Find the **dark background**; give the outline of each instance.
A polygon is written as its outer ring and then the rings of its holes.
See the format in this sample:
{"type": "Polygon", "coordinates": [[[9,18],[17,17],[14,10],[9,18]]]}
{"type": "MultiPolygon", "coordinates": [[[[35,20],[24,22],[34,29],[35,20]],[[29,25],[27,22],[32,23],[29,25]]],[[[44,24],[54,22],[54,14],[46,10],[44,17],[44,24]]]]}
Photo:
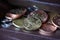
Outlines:
{"type": "Polygon", "coordinates": [[[60,4],[60,0],[39,0],[37,1],[42,1],[51,3],[55,3],[60,4]]]}
{"type": "MultiPolygon", "coordinates": [[[[60,0],[35,0],[38,1],[46,2],[53,3],[60,4],[60,0]]],[[[6,2],[8,0],[0,0],[1,3],[1,1],[6,2]]],[[[11,1],[13,0],[9,0],[11,1]]]]}

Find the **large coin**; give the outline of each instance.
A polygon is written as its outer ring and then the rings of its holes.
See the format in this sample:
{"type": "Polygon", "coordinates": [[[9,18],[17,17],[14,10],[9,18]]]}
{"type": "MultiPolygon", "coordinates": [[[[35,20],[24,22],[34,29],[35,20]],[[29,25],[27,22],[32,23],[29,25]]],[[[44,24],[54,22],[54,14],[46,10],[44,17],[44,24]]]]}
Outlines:
{"type": "Polygon", "coordinates": [[[26,30],[36,30],[40,28],[42,24],[41,20],[37,18],[33,17],[29,15],[28,16],[24,21],[24,26],[26,30]]]}
{"type": "Polygon", "coordinates": [[[29,14],[33,16],[33,17],[41,19],[41,20],[43,23],[47,21],[48,17],[47,13],[42,10],[36,10],[38,11],[34,11],[29,14]]]}

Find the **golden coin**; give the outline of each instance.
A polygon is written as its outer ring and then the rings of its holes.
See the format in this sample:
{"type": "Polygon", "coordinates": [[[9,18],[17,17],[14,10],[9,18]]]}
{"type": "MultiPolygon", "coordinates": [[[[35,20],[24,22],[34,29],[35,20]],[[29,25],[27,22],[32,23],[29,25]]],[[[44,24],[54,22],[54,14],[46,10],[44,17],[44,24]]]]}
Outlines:
{"type": "Polygon", "coordinates": [[[24,28],[23,23],[24,25],[24,19],[26,18],[22,18],[14,20],[13,21],[13,25],[16,27],[20,28],[24,28]]]}

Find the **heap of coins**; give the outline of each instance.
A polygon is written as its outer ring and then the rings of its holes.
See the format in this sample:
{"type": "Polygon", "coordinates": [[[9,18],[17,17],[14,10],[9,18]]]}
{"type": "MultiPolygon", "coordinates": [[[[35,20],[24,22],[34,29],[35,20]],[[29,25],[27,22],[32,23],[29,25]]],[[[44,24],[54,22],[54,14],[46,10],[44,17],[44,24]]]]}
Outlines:
{"type": "MultiPolygon", "coordinates": [[[[7,13],[6,14],[5,19],[2,20],[2,22],[1,26],[4,28],[9,28],[12,24],[12,22],[13,20],[18,18],[25,14],[26,10],[27,9],[22,10],[24,9],[13,9],[11,10],[7,13]]],[[[15,25],[15,24],[14,23],[14,25],[15,25]]]]}
{"type": "MultiPolygon", "coordinates": [[[[49,24],[51,23],[47,23],[48,21],[47,22],[48,18],[48,15],[45,11],[41,10],[35,10],[37,11],[33,11],[28,14],[26,18],[16,19],[18,20],[12,21],[15,23],[13,23],[16,27],[20,28],[24,28],[24,31],[32,32],[33,31],[39,29],[39,33],[43,35],[47,35],[50,36],[56,31],[57,27],[52,24],[54,23],[49,24]]],[[[54,19],[54,18],[53,17],[53,19],[54,19]]]]}
{"type": "Polygon", "coordinates": [[[29,10],[24,9],[24,10],[17,9],[13,9],[11,10],[10,11],[10,12],[6,14],[6,16],[11,18],[13,22],[13,25],[18,28],[21,29],[19,28],[23,28],[24,32],[26,30],[27,31],[31,31],[29,32],[39,29],[39,32],[37,32],[43,35],[47,35],[50,36],[58,29],[56,28],[60,28],[60,14],[59,16],[55,16],[51,19],[51,23],[48,23],[48,19],[49,17],[48,15],[45,11],[38,9],[37,10],[33,9],[35,10],[29,9],[30,12],[27,14],[29,15],[24,15],[28,12],[25,12],[29,10]],[[27,17],[24,17],[25,16],[27,17]],[[21,17],[21,18],[20,19],[20,17],[21,17]],[[17,20],[17,18],[18,18],[18,19],[17,20]]]}
{"type": "Polygon", "coordinates": [[[52,14],[48,16],[51,17],[48,19],[51,19],[46,22],[47,23],[42,24],[41,28],[39,29],[39,33],[43,35],[52,36],[56,31],[58,27],[59,29],[60,22],[59,18],[60,20],[60,15],[58,15],[58,13],[53,14],[55,13],[52,14]]]}

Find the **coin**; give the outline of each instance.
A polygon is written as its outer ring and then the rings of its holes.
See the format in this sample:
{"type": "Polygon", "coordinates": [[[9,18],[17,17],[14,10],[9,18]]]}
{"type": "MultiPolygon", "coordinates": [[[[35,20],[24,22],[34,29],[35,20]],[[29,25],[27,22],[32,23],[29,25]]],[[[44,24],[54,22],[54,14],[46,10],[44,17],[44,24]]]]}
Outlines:
{"type": "Polygon", "coordinates": [[[11,19],[16,19],[20,17],[25,14],[26,10],[27,9],[22,10],[24,9],[13,9],[9,11],[6,15],[7,16],[13,18],[11,19]]]}
{"type": "Polygon", "coordinates": [[[53,25],[59,28],[60,28],[60,15],[56,15],[58,16],[54,16],[52,20],[51,20],[53,25]]]}
{"type": "Polygon", "coordinates": [[[56,31],[57,27],[54,26],[54,25],[47,23],[45,24],[43,24],[41,28],[40,30],[39,28],[39,32],[40,34],[50,36],[56,31]]]}
{"type": "Polygon", "coordinates": [[[31,16],[27,16],[29,17],[25,19],[24,22],[24,28],[27,30],[36,30],[40,28],[42,24],[41,20],[39,19],[37,19],[31,16]]]}
{"type": "Polygon", "coordinates": [[[43,24],[44,23],[46,22],[48,18],[48,14],[42,10],[39,10],[31,12],[31,15],[36,18],[40,18],[43,24]]]}
{"type": "Polygon", "coordinates": [[[24,25],[24,20],[25,18],[23,16],[22,18],[14,20],[13,21],[13,25],[18,28],[24,28],[23,23],[24,25]]]}

